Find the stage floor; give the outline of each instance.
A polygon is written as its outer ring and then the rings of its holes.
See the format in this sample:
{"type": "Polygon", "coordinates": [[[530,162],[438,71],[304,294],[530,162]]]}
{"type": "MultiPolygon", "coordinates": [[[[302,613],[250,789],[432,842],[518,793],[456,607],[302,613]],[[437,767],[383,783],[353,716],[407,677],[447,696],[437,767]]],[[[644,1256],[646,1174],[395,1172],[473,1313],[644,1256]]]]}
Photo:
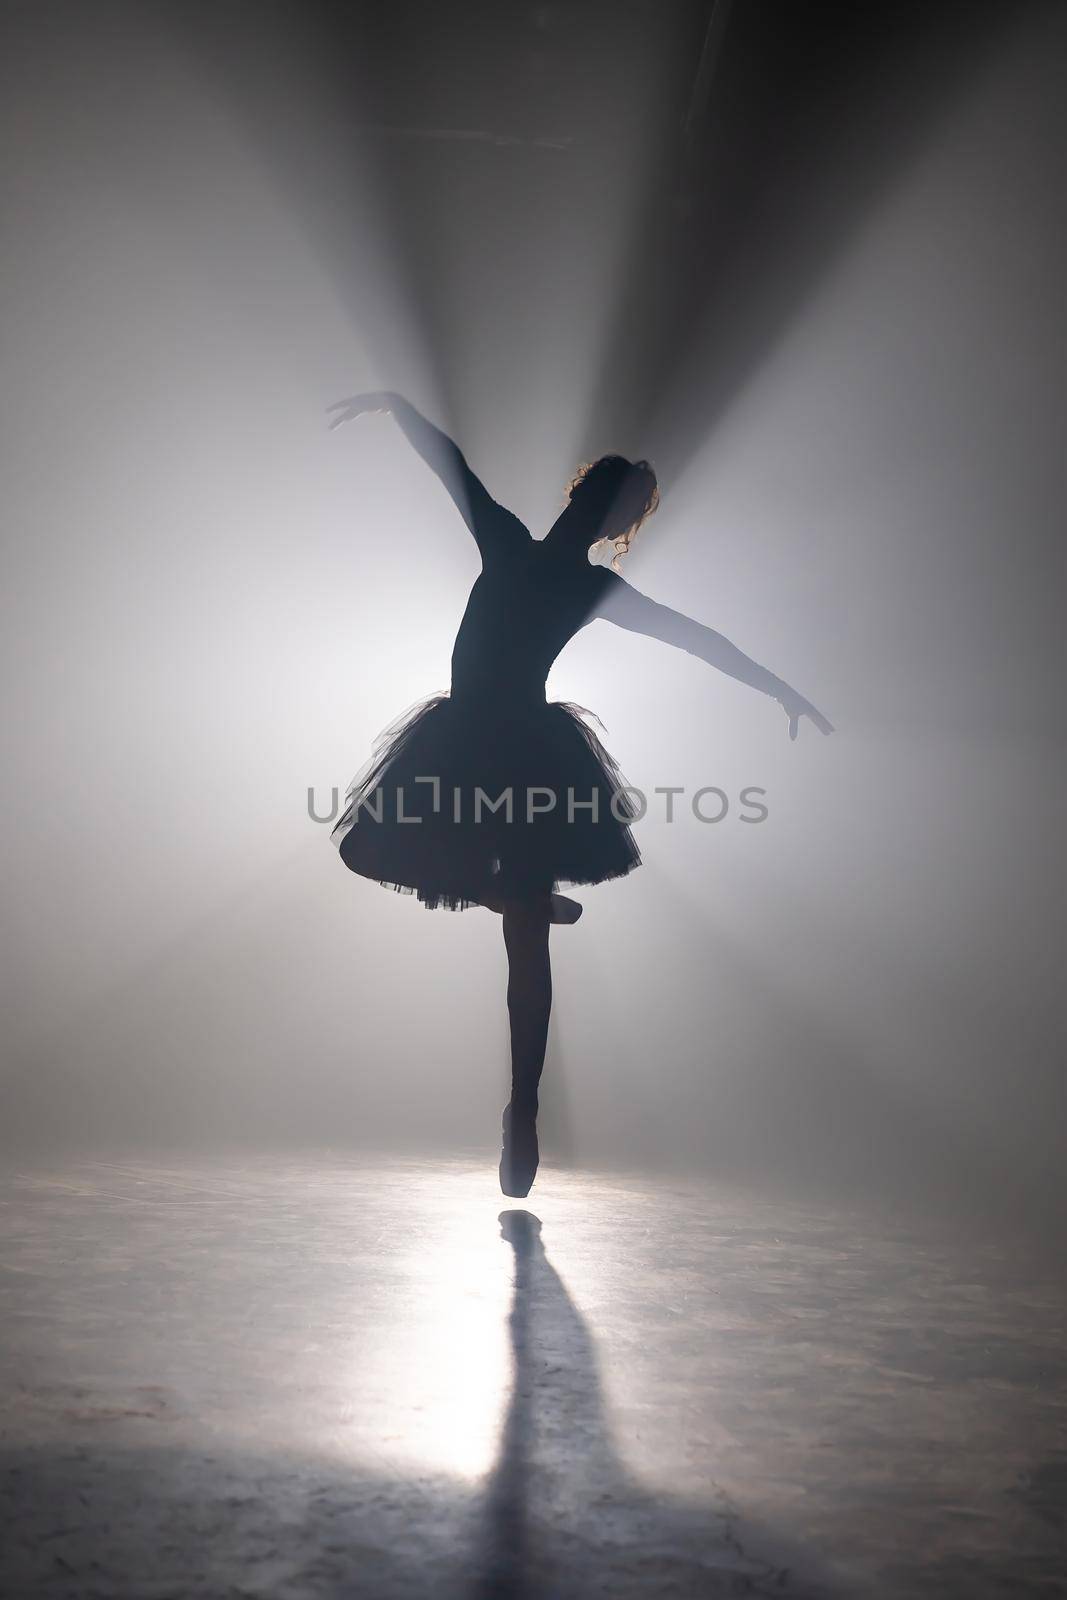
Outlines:
{"type": "Polygon", "coordinates": [[[586,1597],[757,1595],[919,1597],[1043,1596],[1064,1592],[1063,1508],[1067,1478],[1065,1296],[1048,1272],[1009,1249],[962,1242],[943,1229],[783,1203],[741,1192],[619,1176],[544,1173],[526,1205],[502,1201],[486,1162],[424,1163],[329,1156],[318,1159],[101,1162],[4,1172],[0,1184],[3,1381],[0,1499],[3,1596],[159,1600],[189,1596],[297,1600],[409,1596],[586,1597]]]}

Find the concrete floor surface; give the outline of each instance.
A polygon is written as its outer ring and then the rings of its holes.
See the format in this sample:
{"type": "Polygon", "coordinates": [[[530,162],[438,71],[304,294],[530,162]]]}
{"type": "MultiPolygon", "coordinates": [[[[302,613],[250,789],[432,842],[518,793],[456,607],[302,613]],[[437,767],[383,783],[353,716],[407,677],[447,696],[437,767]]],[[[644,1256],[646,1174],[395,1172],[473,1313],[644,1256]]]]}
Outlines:
{"type": "Polygon", "coordinates": [[[326,1599],[436,1595],[553,1600],[582,1596],[998,1597],[1064,1594],[1063,1508],[1067,1486],[1067,1302],[1062,1283],[1009,1248],[959,1240],[945,1230],[648,1178],[544,1172],[525,1207],[502,1201],[487,1163],[346,1159],[107,1161],[8,1171],[0,1178],[0,1274],[4,1375],[0,1419],[0,1593],[14,1600],[326,1599]]]}

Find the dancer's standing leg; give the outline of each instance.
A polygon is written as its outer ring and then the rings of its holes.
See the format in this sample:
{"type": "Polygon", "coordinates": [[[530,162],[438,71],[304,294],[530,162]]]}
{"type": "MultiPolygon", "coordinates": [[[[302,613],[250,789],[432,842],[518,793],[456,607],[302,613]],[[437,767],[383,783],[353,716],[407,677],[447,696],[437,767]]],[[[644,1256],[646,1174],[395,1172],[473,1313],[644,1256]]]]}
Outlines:
{"type": "Polygon", "coordinates": [[[506,1194],[521,1197],[527,1194],[535,1176],[539,1158],[536,1129],[539,1083],[545,1059],[552,994],[549,940],[552,912],[550,896],[545,895],[525,900],[507,900],[503,906],[503,928],[509,966],[507,998],[510,1026],[512,1079],[511,1101],[504,1115],[504,1138],[500,1172],[501,1186],[506,1194]]]}

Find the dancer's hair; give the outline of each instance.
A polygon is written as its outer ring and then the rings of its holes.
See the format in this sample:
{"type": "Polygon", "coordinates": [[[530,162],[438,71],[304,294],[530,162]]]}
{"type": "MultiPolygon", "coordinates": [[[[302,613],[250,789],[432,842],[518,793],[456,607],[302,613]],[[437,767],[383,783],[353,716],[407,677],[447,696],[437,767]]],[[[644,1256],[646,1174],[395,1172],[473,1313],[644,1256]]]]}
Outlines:
{"type": "Polygon", "coordinates": [[[655,472],[647,460],[630,461],[620,455],[605,455],[592,462],[581,464],[567,488],[567,497],[569,501],[580,491],[594,487],[609,496],[613,519],[623,520],[623,530],[613,535],[605,535],[593,544],[594,549],[610,540],[614,548],[611,565],[618,572],[622,556],[627,554],[640,527],[658,508],[660,495],[655,472]]]}

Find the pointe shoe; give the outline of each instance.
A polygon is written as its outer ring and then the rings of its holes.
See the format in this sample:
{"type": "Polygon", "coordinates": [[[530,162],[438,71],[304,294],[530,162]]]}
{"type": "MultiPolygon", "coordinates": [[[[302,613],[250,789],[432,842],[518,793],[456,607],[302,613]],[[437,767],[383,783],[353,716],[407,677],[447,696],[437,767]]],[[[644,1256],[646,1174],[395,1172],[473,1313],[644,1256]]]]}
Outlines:
{"type": "Polygon", "coordinates": [[[509,1197],[526,1198],[532,1186],[540,1162],[536,1128],[536,1111],[520,1111],[516,1116],[514,1106],[509,1103],[502,1116],[502,1151],[499,1169],[499,1179],[502,1192],[509,1197]]]}
{"type": "Polygon", "coordinates": [[[550,897],[551,909],[550,921],[553,925],[569,925],[577,922],[583,913],[582,903],[556,892],[552,892],[550,897]]]}

